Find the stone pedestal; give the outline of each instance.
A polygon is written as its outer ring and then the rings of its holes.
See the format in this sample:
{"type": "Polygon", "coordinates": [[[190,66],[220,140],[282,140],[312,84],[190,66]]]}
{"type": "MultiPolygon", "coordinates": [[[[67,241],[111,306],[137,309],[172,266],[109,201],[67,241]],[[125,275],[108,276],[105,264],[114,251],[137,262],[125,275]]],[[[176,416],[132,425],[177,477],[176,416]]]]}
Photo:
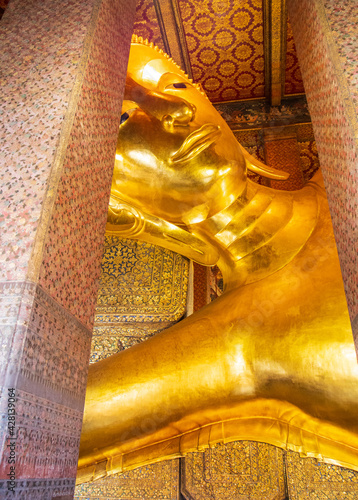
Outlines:
{"type": "Polygon", "coordinates": [[[0,38],[3,49],[0,55],[1,87],[5,98],[0,105],[1,167],[0,215],[1,239],[0,270],[0,320],[1,324],[0,375],[1,393],[0,498],[31,499],[72,498],[75,481],[92,328],[112,172],[135,6],[135,1],[115,0],[42,0],[12,0],[1,21],[0,38]]]}

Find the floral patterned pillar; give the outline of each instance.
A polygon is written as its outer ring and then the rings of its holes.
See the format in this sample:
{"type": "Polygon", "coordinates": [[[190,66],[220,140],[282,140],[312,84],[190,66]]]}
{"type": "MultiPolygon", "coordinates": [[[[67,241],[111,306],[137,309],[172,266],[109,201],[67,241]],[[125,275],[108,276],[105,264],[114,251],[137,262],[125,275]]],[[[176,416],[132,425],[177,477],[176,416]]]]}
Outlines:
{"type": "Polygon", "coordinates": [[[332,0],[288,0],[287,5],[292,27],[314,130],[321,166],[323,173],[336,239],[356,346],[358,351],[358,260],[357,256],[358,240],[358,101],[358,28],[357,24],[358,6],[354,0],[343,0],[339,2],[332,0]]]}
{"type": "Polygon", "coordinates": [[[135,0],[11,0],[0,24],[1,53],[0,78],[3,99],[0,105],[1,167],[0,212],[1,243],[0,252],[0,382],[1,386],[0,469],[0,498],[31,499],[73,498],[92,328],[110,187],[129,49],[135,10],[135,0]]]}

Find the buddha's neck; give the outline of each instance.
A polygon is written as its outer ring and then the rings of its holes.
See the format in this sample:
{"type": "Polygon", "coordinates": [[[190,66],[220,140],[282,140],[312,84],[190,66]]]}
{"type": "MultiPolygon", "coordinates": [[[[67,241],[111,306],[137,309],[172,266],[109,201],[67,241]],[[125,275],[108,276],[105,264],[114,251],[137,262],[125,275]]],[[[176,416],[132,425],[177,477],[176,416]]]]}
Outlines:
{"type": "Polygon", "coordinates": [[[316,224],[318,216],[318,203],[316,190],[314,186],[308,185],[300,191],[277,191],[248,181],[246,192],[230,206],[209,219],[191,227],[191,231],[218,249],[221,256],[218,265],[222,272],[226,289],[231,289],[245,283],[256,281],[284,267],[299,252],[310,236],[316,224]]]}

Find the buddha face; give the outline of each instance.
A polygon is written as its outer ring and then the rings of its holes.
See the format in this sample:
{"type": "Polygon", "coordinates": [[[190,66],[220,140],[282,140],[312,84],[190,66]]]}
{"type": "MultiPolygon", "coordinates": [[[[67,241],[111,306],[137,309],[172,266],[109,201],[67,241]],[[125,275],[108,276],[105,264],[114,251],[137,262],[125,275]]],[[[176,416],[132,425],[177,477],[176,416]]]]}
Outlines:
{"type": "Polygon", "coordinates": [[[187,225],[203,221],[228,206],[244,191],[246,183],[245,161],[235,138],[227,125],[199,88],[193,84],[179,68],[161,52],[147,45],[134,43],[131,47],[125,93],[119,133],[111,195],[126,201],[144,211],[173,223],[187,225]]]}

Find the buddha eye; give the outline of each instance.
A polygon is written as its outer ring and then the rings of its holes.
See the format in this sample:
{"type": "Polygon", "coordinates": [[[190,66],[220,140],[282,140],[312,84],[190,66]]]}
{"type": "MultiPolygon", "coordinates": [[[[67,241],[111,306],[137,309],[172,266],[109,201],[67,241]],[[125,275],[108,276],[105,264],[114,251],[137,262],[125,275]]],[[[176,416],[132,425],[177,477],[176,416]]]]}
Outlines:
{"type": "Polygon", "coordinates": [[[129,118],[129,114],[126,112],[121,115],[120,124],[122,124],[129,118]]]}
{"type": "Polygon", "coordinates": [[[177,83],[172,83],[167,85],[165,88],[165,90],[176,89],[186,89],[190,87],[190,85],[186,83],[182,82],[175,82],[177,83]]]}
{"type": "Polygon", "coordinates": [[[137,108],[132,108],[128,109],[124,112],[121,115],[120,121],[120,125],[121,125],[127,121],[128,119],[137,108]]]}

